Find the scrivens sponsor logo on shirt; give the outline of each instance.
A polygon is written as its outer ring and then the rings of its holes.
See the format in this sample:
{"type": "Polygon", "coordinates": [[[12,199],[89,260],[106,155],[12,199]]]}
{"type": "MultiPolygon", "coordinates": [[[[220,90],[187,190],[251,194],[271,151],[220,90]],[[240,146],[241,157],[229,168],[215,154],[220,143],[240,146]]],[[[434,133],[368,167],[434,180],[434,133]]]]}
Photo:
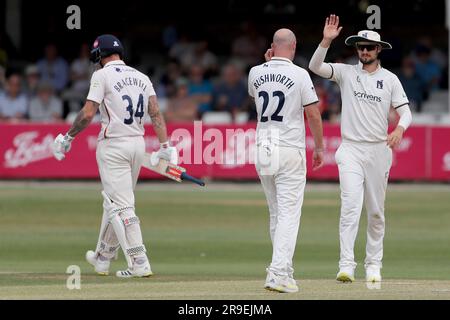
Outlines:
{"type": "Polygon", "coordinates": [[[372,95],[367,94],[363,92],[360,92],[354,91],[354,96],[360,99],[363,99],[374,102],[381,102],[382,100],[382,98],[378,96],[372,95]]]}
{"type": "Polygon", "coordinates": [[[289,89],[296,83],[290,78],[281,74],[269,73],[259,76],[253,83],[253,84],[256,90],[257,89],[263,84],[267,82],[275,82],[280,83],[284,85],[289,89]]]}

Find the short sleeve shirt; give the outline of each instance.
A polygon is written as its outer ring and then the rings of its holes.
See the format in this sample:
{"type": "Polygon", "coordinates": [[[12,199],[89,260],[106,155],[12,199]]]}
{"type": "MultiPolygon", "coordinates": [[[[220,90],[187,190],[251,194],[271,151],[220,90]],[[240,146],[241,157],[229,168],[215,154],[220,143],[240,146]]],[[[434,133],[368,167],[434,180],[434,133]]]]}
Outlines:
{"type": "Polygon", "coordinates": [[[102,128],[98,138],[101,139],[130,136],[140,136],[144,135],[144,119],[148,112],[148,102],[150,96],[156,95],[152,84],[150,80],[147,76],[133,68],[128,66],[122,60],[117,60],[108,63],[101,69],[93,73],[90,84],[90,87],[87,99],[100,104],[100,109],[102,128]]]}
{"type": "Polygon", "coordinates": [[[352,65],[337,63],[330,63],[332,70],[331,80],[335,81],[340,86],[342,101],[341,126],[341,135],[343,140],[358,142],[379,142],[386,141],[388,130],[388,119],[390,107],[398,108],[410,104],[402,85],[396,75],[380,66],[372,74],[362,69],[362,62],[357,65],[352,65]]]}
{"type": "Polygon", "coordinates": [[[274,143],[283,146],[301,148],[305,148],[305,137],[304,108],[318,102],[317,95],[311,79],[308,72],[304,69],[294,64],[289,60],[284,58],[276,57],[263,64],[253,67],[250,71],[248,79],[248,91],[250,96],[254,97],[258,116],[257,133],[257,139],[270,135],[274,143]]]}

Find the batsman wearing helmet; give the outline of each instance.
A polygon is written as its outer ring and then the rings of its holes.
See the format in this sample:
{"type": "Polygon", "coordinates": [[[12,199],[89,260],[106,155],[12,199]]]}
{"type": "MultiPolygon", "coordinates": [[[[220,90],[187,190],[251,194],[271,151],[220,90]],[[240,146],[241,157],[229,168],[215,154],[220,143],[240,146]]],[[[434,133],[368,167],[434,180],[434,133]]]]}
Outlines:
{"type": "Polygon", "coordinates": [[[143,160],[145,151],[144,134],[144,118],[149,115],[161,145],[157,154],[158,158],[165,159],[176,164],[178,160],[177,150],[169,145],[165,122],[159,110],[157,98],[150,79],[145,75],[124,63],[124,50],[120,41],[114,35],[101,35],[94,42],[91,52],[91,60],[101,67],[92,76],[88,95],[84,106],[77,116],[70,129],[64,136],[60,134],[54,141],[53,149],[56,159],[62,160],[71,147],[71,143],[78,134],[89,125],[99,109],[101,117],[101,130],[99,134],[96,156],[103,189],[103,214],[98,242],[95,250],[86,252],[86,258],[98,274],[106,275],[109,273],[110,263],[120,246],[124,253],[129,268],[115,273],[119,277],[145,277],[153,275],[141,234],[140,221],[135,212],[134,190],[143,160]]]}
{"type": "Polygon", "coordinates": [[[309,68],[318,75],[336,82],[340,86],[342,101],[341,130],[342,142],[335,155],[335,159],[338,166],[341,192],[340,232],[340,255],[338,281],[347,282],[354,281],[354,271],[356,267],[354,256],[354,246],[363,204],[365,203],[368,218],[365,266],[366,282],[380,282],[383,252],[383,241],[385,230],[385,222],[384,205],[389,173],[392,162],[392,150],[401,140],[404,132],[410,124],[412,119],[408,99],[397,76],[381,66],[377,55],[383,50],[392,48],[390,44],[381,40],[379,33],[369,30],[360,31],[357,35],[348,37],[345,41],[346,45],[355,47],[360,61],[358,65],[352,65],[337,63],[324,63],[325,56],[331,43],[339,34],[342,29],[339,25],[339,17],[332,15],[326,20],[323,32],[323,39],[310,61],[309,68]],[[388,135],[388,115],[392,106],[400,116],[399,123],[393,132],[388,135]]]}

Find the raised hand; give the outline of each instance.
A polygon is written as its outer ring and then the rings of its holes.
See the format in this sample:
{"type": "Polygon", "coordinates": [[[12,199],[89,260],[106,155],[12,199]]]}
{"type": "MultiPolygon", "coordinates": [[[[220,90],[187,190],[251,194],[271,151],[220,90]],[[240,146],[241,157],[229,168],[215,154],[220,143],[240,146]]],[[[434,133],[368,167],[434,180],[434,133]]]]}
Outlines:
{"type": "Polygon", "coordinates": [[[339,27],[339,17],[333,14],[326,18],[324,29],[323,32],[323,39],[331,43],[331,41],[335,39],[340,33],[343,27],[339,27]]]}

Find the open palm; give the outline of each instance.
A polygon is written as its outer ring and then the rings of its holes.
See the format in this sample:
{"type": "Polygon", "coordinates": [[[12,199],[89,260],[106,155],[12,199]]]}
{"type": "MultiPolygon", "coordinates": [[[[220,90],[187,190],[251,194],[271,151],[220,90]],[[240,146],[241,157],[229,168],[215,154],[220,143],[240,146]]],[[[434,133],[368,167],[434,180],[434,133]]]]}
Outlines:
{"type": "Polygon", "coordinates": [[[323,34],[324,38],[330,40],[334,40],[340,33],[343,27],[339,27],[339,17],[333,14],[326,18],[323,34]]]}

